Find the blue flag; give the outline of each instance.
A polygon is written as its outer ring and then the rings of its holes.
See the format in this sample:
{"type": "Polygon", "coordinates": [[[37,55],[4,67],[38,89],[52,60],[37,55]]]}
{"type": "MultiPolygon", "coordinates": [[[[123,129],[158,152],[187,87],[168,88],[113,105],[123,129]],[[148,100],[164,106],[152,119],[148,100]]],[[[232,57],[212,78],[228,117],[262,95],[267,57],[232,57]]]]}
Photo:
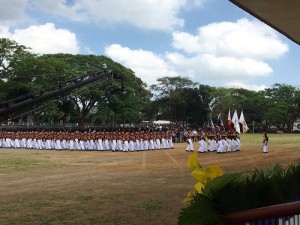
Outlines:
{"type": "Polygon", "coordinates": [[[220,127],[220,131],[225,131],[225,128],[221,117],[221,113],[219,113],[218,118],[218,126],[220,127]]]}
{"type": "Polygon", "coordinates": [[[210,128],[210,130],[212,134],[216,134],[215,126],[214,125],[211,116],[208,121],[208,124],[210,128]]]}

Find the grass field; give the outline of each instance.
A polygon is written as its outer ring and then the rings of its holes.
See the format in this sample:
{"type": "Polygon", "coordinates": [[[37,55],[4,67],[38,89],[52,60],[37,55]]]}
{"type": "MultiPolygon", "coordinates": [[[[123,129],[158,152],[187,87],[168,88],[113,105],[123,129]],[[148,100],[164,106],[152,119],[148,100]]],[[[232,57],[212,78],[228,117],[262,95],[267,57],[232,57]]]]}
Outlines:
{"type": "MultiPolygon", "coordinates": [[[[106,225],[175,225],[181,209],[184,205],[183,200],[187,192],[191,190],[196,181],[191,177],[187,164],[189,153],[185,152],[186,143],[175,144],[175,149],[143,152],[127,152],[61,151],[0,149],[0,225],[14,224],[18,225],[29,224],[56,225],[60,224],[85,225],[93,224],[106,225]]],[[[225,172],[240,171],[250,171],[254,168],[265,168],[276,163],[286,165],[298,161],[300,157],[300,134],[269,134],[269,153],[265,154],[261,152],[262,134],[247,134],[241,135],[242,151],[222,154],[210,153],[199,154],[199,160],[203,166],[216,163],[222,167],[225,172]]],[[[198,144],[194,142],[194,147],[198,149],[198,144]]]]}

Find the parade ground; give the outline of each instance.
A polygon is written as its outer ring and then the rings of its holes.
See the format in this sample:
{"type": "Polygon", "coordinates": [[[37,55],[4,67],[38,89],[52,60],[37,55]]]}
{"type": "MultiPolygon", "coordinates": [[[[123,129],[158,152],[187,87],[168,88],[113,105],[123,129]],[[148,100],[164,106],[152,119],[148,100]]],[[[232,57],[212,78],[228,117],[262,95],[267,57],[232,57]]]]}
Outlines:
{"type": "MultiPolygon", "coordinates": [[[[72,225],[87,225],[91,224],[108,225],[175,225],[181,209],[184,205],[183,201],[188,191],[192,189],[196,182],[190,175],[190,170],[186,167],[190,153],[185,151],[187,143],[176,143],[173,149],[132,152],[90,151],[71,151],[12,149],[0,148],[0,225],[36,224],[51,225],[67,224],[72,225]]],[[[300,160],[300,134],[269,134],[269,153],[262,153],[262,134],[241,134],[241,151],[219,154],[212,152],[199,154],[199,161],[204,167],[210,164],[218,164],[225,172],[242,171],[250,171],[256,168],[263,169],[278,163],[284,166],[300,160]]],[[[195,141],[194,146],[196,151],[199,145],[195,141]]]]}

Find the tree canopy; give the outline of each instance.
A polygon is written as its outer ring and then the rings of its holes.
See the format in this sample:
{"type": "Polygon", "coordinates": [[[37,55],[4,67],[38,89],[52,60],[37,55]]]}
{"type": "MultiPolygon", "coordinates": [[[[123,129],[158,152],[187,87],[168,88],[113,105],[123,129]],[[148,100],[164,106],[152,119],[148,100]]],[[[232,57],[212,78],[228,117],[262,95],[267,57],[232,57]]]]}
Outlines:
{"type": "MultiPolygon", "coordinates": [[[[39,91],[46,91],[50,88],[77,77],[101,71],[105,67],[106,70],[112,71],[122,77],[124,85],[124,92],[114,93],[116,89],[120,89],[120,80],[109,78],[98,81],[84,86],[70,93],[64,93],[54,101],[46,103],[47,109],[38,112],[36,119],[43,120],[51,118],[51,120],[68,120],[72,122],[77,122],[81,126],[91,118],[102,118],[96,114],[103,112],[103,108],[107,109],[106,113],[114,113],[123,123],[135,121],[136,122],[144,103],[150,98],[150,92],[146,89],[146,85],[140,79],[135,76],[133,71],[119,64],[104,56],[59,54],[45,55],[40,56],[29,53],[25,47],[7,39],[0,39],[1,46],[1,64],[0,71],[2,92],[0,97],[3,102],[31,93],[39,91]]],[[[21,111],[30,111],[41,106],[46,102],[41,102],[21,111]]]]}
{"type": "Polygon", "coordinates": [[[222,115],[222,119],[226,121],[229,108],[233,112],[234,110],[243,111],[248,123],[254,122],[258,128],[264,126],[268,128],[273,126],[291,133],[294,121],[300,117],[300,92],[299,87],[286,84],[275,84],[270,88],[258,92],[239,88],[212,87],[194,82],[189,77],[179,76],[172,77],[167,76],[157,79],[157,83],[149,87],[131,70],[105,56],[87,55],[55,54],[38,55],[31,53],[29,48],[5,38],[0,38],[0,99],[1,107],[5,107],[8,101],[26,95],[39,92],[45,92],[51,88],[78,77],[98,72],[104,69],[119,75],[123,81],[109,77],[86,85],[68,93],[62,93],[59,97],[25,107],[17,112],[12,112],[4,117],[2,121],[28,115],[32,116],[40,124],[62,121],[66,123],[78,123],[82,128],[85,123],[112,126],[119,124],[139,123],[144,120],[169,120],[185,126],[201,127],[206,125],[207,118],[211,116],[216,119],[218,115],[222,115]],[[122,83],[124,90],[119,89],[122,83]]]}

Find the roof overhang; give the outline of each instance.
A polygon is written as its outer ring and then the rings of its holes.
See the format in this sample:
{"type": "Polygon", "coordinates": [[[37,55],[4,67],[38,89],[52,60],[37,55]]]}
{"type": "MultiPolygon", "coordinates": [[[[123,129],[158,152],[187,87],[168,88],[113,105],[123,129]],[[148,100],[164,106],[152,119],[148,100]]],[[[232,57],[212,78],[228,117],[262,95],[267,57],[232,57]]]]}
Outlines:
{"type": "Polygon", "coordinates": [[[239,7],[260,20],[281,33],[296,43],[300,44],[300,0],[228,0],[230,1],[239,7]]]}

